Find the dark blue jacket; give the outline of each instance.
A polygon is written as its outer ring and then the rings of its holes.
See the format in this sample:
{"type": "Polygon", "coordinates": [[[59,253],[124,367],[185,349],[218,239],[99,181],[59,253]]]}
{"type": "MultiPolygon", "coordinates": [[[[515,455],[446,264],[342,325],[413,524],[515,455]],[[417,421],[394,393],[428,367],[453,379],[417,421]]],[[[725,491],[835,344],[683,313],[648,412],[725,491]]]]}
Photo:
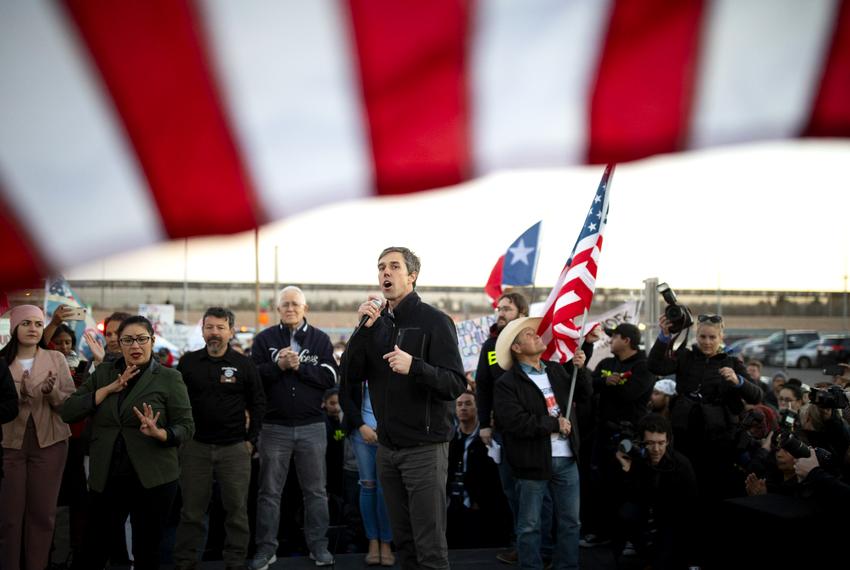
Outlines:
{"type": "Polygon", "coordinates": [[[291,345],[290,329],[280,324],[263,330],[255,337],[252,347],[252,358],[260,374],[266,397],[266,411],[263,422],[288,426],[297,426],[324,422],[324,413],[321,406],[324,392],[337,383],[337,368],[330,339],[323,331],[309,325],[305,319],[295,333],[295,339],[301,348],[299,353],[300,363],[298,370],[281,370],[277,363],[278,351],[291,345]]]}

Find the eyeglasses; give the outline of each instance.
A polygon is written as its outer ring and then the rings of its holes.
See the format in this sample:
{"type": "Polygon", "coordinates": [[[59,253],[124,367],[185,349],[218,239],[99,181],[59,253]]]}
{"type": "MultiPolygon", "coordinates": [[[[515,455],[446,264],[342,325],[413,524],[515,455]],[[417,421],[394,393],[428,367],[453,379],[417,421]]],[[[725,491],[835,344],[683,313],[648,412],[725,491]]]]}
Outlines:
{"type": "Polygon", "coordinates": [[[279,304],[279,307],[284,308],[297,308],[301,306],[302,306],[302,304],[295,302],[283,302],[279,304]]]}
{"type": "Polygon", "coordinates": [[[151,341],[151,336],[144,335],[135,337],[126,336],[128,337],[121,337],[119,340],[120,344],[123,346],[129,347],[136,343],[141,346],[145,345],[151,341]]]}
{"type": "Polygon", "coordinates": [[[703,323],[707,322],[716,324],[724,322],[722,316],[714,314],[702,314],[698,316],[698,322],[703,323]]]}

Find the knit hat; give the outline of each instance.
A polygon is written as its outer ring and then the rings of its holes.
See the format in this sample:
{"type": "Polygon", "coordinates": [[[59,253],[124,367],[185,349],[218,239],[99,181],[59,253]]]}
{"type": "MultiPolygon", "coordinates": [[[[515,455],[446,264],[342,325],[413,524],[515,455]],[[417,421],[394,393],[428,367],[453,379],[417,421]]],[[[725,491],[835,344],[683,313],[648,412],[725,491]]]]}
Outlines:
{"type": "Polygon", "coordinates": [[[10,330],[14,331],[17,326],[24,320],[41,320],[43,323],[45,319],[43,312],[39,307],[32,305],[20,305],[13,308],[10,313],[10,330]]]}
{"type": "Polygon", "coordinates": [[[676,395],[676,382],[670,379],[663,379],[657,381],[654,386],[654,390],[658,391],[667,395],[672,396],[676,395]]]}

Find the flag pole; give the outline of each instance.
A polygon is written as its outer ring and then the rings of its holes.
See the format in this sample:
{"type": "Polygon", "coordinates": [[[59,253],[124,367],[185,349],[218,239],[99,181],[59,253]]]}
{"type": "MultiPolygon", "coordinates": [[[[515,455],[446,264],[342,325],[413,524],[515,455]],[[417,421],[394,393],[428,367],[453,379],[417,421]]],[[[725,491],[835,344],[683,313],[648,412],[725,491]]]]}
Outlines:
{"type": "MultiPolygon", "coordinates": [[[[573,363],[572,380],[567,405],[567,409],[564,416],[569,419],[573,401],[576,382],[577,378],[578,368],[573,363]]],[[[582,317],[581,324],[579,329],[580,333],[577,342],[577,350],[580,350],[584,341],[585,331],[585,326],[588,310],[585,309],[582,317]]],[[[587,365],[587,361],[585,361],[585,366],[587,365]]]]}

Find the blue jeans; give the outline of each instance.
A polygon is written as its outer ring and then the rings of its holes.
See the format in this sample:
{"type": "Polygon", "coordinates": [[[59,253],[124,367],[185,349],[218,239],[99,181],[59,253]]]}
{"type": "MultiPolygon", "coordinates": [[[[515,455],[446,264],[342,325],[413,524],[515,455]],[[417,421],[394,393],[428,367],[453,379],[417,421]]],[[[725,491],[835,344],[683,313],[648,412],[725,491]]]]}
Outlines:
{"type": "MultiPolygon", "coordinates": [[[[515,538],[518,534],[517,523],[518,510],[516,484],[511,468],[504,456],[504,444],[500,432],[494,432],[493,437],[502,447],[503,458],[498,467],[502,488],[510,508],[514,525],[512,531],[515,538]]],[[[549,491],[546,489],[543,500],[541,514],[542,533],[541,546],[541,554],[545,557],[551,557],[553,552],[553,506],[549,491]]]]}
{"type": "Polygon", "coordinates": [[[520,568],[530,570],[543,569],[543,561],[540,553],[541,545],[541,521],[545,491],[549,490],[554,506],[554,514],[557,526],[556,536],[553,554],[553,568],[557,570],[577,569],[579,562],[579,478],[577,466],[574,458],[560,457],[552,457],[552,476],[550,480],[517,479],[516,487],[519,510],[517,518],[517,544],[520,568]]]}
{"type": "Polygon", "coordinates": [[[388,543],[392,541],[392,533],[383,494],[383,490],[377,476],[377,470],[376,457],[378,445],[366,443],[358,431],[354,431],[351,436],[352,446],[358,467],[360,491],[359,505],[365,532],[367,539],[388,543]]]}
{"type": "Polygon", "coordinates": [[[258,444],[260,464],[256,533],[257,554],[269,556],[276,553],[278,546],[277,538],[280,515],[281,494],[286,481],[290,460],[293,455],[298,478],[302,490],[305,516],[304,526],[305,542],[312,553],[321,554],[327,550],[327,531],[329,523],[328,501],[326,491],[326,457],[327,438],[325,422],[292,427],[263,423],[258,444]]]}

